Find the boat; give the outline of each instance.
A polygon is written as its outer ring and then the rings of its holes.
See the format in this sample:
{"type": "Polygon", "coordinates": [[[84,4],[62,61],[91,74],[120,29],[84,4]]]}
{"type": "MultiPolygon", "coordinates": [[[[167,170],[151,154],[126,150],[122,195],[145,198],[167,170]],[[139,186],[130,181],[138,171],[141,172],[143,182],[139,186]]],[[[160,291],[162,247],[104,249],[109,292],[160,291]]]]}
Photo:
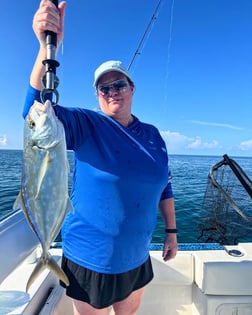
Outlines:
{"type": "MultiPolygon", "coordinates": [[[[252,242],[226,246],[214,243],[179,244],[179,249],[176,258],[167,262],[162,260],[162,244],[150,244],[150,254],[154,271],[154,279],[146,288],[141,306],[137,315],[240,315],[252,315],[252,242]]],[[[0,274],[0,315],[73,315],[71,299],[66,296],[63,288],[59,285],[58,280],[47,268],[32,285],[29,291],[25,293],[26,283],[40,254],[40,246],[36,237],[29,227],[22,210],[16,210],[0,220],[0,259],[1,263],[0,274]]],[[[62,252],[60,243],[54,242],[50,250],[52,256],[60,264],[62,252]]],[[[114,314],[111,309],[110,315],[114,314]]]]}
{"type": "MultiPolygon", "coordinates": [[[[179,244],[177,257],[165,263],[162,258],[162,244],[150,244],[150,254],[154,272],[154,278],[146,288],[140,308],[136,315],[252,315],[252,242],[242,243],[231,245],[205,242],[201,243],[179,244]]],[[[29,227],[23,211],[20,209],[12,212],[0,220],[0,315],[73,315],[71,299],[65,295],[65,290],[60,286],[57,278],[50,270],[45,269],[26,293],[26,285],[41,252],[41,248],[38,239],[29,227]]],[[[61,242],[54,242],[50,249],[50,253],[60,266],[62,255],[61,242]]],[[[159,1],[157,8],[147,29],[151,26],[161,1],[159,1]]],[[[130,66],[139,52],[143,37],[131,63],[130,66]]],[[[110,315],[114,314],[111,307],[110,315]]]]}
{"type": "MultiPolygon", "coordinates": [[[[206,210],[202,218],[203,229],[200,239],[205,242],[197,243],[179,244],[177,256],[171,260],[164,262],[162,258],[162,244],[150,244],[150,254],[154,271],[154,278],[146,287],[142,303],[136,315],[252,315],[252,242],[233,243],[231,238],[224,246],[223,242],[207,242],[213,239],[217,231],[214,227],[219,227],[228,219],[225,229],[221,228],[219,238],[226,241],[229,234],[237,236],[230,228],[234,222],[237,231],[239,223],[242,232],[247,228],[250,233],[252,220],[249,216],[251,208],[252,182],[236,162],[224,154],[223,160],[212,166],[209,173],[207,189],[205,194],[206,210]],[[238,222],[238,216],[246,223],[238,222]],[[243,198],[235,199],[240,193],[243,198]],[[209,226],[210,222],[215,226],[209,226]],[[234,194],[232,187],[235,187],[234,194]],[[245,208],[241,207],[245,203],[245,208]]],[[[51,271],[45,269],[26,292],[27,281],[41,253],[39,241],[31,229],[22,210],[19,209],[8,214],[0,220],[0,315],[73,315],[71,299],[65,295],[65,290],[59,285],[59,281],[51,271]]],[[[50,252],[60,266],[62,251],[61,241],[56,241],[51,245],[50,252]]],[[[112,308],[109,315],[113,315],[112,308]]]]}

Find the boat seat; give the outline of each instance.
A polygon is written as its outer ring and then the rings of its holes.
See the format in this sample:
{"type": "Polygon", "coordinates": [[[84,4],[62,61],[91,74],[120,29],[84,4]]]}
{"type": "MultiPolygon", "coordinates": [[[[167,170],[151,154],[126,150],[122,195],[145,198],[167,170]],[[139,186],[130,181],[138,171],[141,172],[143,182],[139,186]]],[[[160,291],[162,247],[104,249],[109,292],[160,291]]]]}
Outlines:
{"type": "Polygon", "coordinates": [[[200,290],[205,294],[210,295],[235,295],[239,296],[244,295],[252,295],[252,254],[247,254],[252,252],[252,243],[244,243],[234,247],[237,249],[244,255],[240,257],[231,256],[228,252],[233,248],[227,245],[226,250],[221,250],[216,253],[216,251],[201,251],[195,252],[195,281],[200,290]]]}

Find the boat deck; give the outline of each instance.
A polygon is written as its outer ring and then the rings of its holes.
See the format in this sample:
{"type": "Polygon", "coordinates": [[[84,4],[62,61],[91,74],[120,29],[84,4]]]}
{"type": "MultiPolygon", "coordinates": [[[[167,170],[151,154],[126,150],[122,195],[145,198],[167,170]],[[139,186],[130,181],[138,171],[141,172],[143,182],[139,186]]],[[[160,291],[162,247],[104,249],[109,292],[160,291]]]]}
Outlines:
{"type": "MultiPolygon", "coordinates": [[[[229,255],[226,249],[193,251],[181,250],[175,259],[166,263],[162,260],[161,251],[150,251],[155,276],[151,284],[146,287],[142,305],[137,315],[151,315],[155,314],[164,315],[211,315],[216,314],[221,315],[232,314],[247,315],[252,314],[252,244],[241,244],[235,248],[245,254],[241,257],[234,257],[229,255]]],[[[58,281],[51,272],[45,270],[31,287],[28,293],[25,292],[26,283],[34,267],[36,259],[39,255],[37,248],[27,259],[11,272],[7,278],[0,284],[0,314],[16,315],[20,314],[29,315],[35,314],[46,315],[50,314],[59,315],[63,314],[72,315],[71,300],[65,296],[63,289],[58,285],[58,281]]],[[[50,252],[59,263],[61,258],[61,248],[54,248],[50,252]]],[[[183,244],[184,249],[187,244],[183,244]]]]}
{"type": "MultiPolygon", "coordinates": [[[[175,259],[167,262],[162,261],[162,244],[153,244],[150,249],[150,253],[154,271],[154,279],[146,288],[142,304],[137,314],[142,315],[234,315],[252,315],[252,243],[242,243],[236,246],[221,246],[217,244],[179,244],[179,250],[175,259]]],[[[0,278],[0,315],[72,315],[71,299],[65,296],[64,290],[58,284],[58,279],[46,268],[31,286],[29,292],[25,292],[26,284],[40,254],[39,247],[31,231],[26,227],[27,223],[19,212],[5,221],[0,221],[0,255],[1,261],[0,278]],[[4,238],[8,237],[8,243],[4,238]]],[[[51,255],[60,263],[62,253],[61,248],[51,248],[51,255]]]]}

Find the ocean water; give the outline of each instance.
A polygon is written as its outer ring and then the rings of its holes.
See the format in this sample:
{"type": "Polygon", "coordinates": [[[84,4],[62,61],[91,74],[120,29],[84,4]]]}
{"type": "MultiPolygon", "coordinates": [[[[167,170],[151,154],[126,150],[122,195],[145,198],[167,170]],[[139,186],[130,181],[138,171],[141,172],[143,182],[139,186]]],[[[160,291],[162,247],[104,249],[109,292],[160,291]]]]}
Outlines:
{"type": "MultiPolygon", "coordinates": [[[[201,215],[204,195],[207,187],[208,174],[211,166],[222,160],[222,156],[209,156],[169,155],[169,164],[172,174],[172,183],[175,200],[178,234],[178,243],[196,243],[201,233],[199,226],[201,215]]],[[[11,212],[14,202],[19,191],[20,185],[22,161],[22,150],[0,150],[0,218],[11,212]]],[[[164,224],[157,210],[157,224],[153,236],[153,243],[162,243],[164,239],[164,224]]],[[[250,178],[252,178],[252,158],[238,157],[232,157],[243,169],[250,178]]],[[[70,164],[71,172],[73,168],[73,153],[69,151],[68,155],[70,164]]],[[[245,238],[238,241],[252,241],[252,233],[245,238]]],[[[69,187],[71,187],[71,175],[70,173],[69,187]]]]}

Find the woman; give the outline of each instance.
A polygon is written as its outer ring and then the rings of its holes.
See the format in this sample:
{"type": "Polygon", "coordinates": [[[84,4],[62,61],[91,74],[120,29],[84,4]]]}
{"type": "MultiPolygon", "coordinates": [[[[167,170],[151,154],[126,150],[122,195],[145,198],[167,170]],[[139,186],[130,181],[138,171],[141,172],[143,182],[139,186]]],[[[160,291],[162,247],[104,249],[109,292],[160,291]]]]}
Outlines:
{"type": "MultiPolygon", "coordinates": [[[[165,144],[156,128],[141,121],[131,113],[132,101],[135,87],[133,81],[121,62],[112,60],[104,63],[95,71],[94,85],[100,107],[99,111],[76,108],[65,108],[57,105],[53,108],[65,127],[67,147],[75,152],[75,165],[71,198],[75,211],[67,215],[62,230],[63,254],[62,267],[71,282],[66,289],[66,294],[73,298],[74,315],[107,315],[112,305],[116,315],[134,315],[139,308],[145,285],[153,279],[153,273],[149,253],[149,247],[156,220],[156,209],[160,208],[166,227],[163,255],[165,261],[175,257],[177,250],[176,226],[173,194],[169,179],[168,158],[165,144]]],[[[32,71],[24,111],[24,117],[35,99],[40,101],[41,79],[44,73],[42,62],[46,57],[45,30],[56,32],[59,44],[63,37],[65,2],[61,2],[57,9],[49,0],[42,0],[33,20],[33,28],[41,46],[32,71]]]]}

